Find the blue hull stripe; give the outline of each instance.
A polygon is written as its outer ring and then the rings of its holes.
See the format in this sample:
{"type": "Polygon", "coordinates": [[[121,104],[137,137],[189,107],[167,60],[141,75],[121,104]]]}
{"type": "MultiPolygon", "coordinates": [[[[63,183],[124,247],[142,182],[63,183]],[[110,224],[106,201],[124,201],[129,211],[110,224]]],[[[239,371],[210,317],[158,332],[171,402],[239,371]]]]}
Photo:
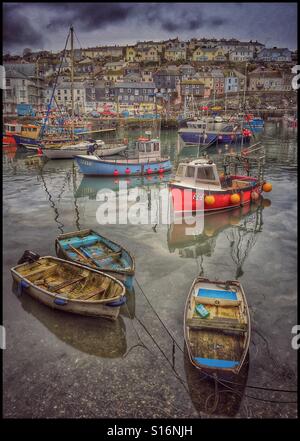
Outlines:
{"type": "Polygon", "coordinates": [[[204,297],[220,299],[233,300],[237,300],[237,296],[235,292],[231,291],[217,290],[208,289],[200,288],[198,291],[198,292],[197,296],[204,297]]]}
{"type": "Polygon", "coordinates": [[[239,365],[238,361],[215,359],[213,359],[198,357],[192,358],[195,362],[208,367],[217,368],[233,368],[239,365]]]}

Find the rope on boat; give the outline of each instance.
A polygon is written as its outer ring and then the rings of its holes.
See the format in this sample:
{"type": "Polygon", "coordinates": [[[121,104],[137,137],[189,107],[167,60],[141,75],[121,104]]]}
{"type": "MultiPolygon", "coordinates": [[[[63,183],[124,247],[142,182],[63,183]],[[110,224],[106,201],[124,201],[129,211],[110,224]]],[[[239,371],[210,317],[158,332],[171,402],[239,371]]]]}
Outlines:
{"type": "Polygon", "coordinates": [[[161,319],[156,311],[153,307],[151,303],[143,290],[136,277],[135,276],[135,280],[141,292],[144,296],[152,310],[160,322],[167,332],[171,338],[172,340],[181,352],[183,353],[183,349],[181,347],[177,342],[167,327],[161,319]]]}

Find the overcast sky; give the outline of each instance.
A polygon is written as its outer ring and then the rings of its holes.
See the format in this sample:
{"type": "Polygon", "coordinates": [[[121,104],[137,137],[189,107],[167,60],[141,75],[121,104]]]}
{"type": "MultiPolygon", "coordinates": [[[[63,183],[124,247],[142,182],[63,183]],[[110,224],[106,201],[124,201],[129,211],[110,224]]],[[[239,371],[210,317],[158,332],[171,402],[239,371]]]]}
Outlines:
{"type": "Polygon", "coordinates": [[[76,42],[76,47],[88,47],[109,44],[132,44],[137,41],[152,40],[157,41],[163,39],[178,37],[183,40],[187,40],[193,37],[237,38],[243,40],[257,40],[269,46],[286,47],[296,50],[297,42],[297,3],[280,3],[4,3],[3,12],[3,40],[4,52],[17,53],[22,54],[24,48],[28,47],[34,50],[39,50],[43,49],[57,51],[63,49],[69,25],[73,24],[80,43],[76,42]]]}

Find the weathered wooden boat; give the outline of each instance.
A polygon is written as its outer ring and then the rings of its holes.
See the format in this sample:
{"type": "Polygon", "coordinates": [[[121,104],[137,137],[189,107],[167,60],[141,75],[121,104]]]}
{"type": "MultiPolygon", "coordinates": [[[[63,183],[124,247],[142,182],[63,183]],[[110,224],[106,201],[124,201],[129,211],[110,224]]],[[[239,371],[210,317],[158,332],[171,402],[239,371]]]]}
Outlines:
{"type": "Polygon", "coordinates": [[[253,145],[251,148],[242,151],[241,154],[229,153],[224,155],[224,171],[219,174],[216,164],[208,158],[202,158],[188,162],[183,162],[179,164],[174,180],[170,181],[169,185],[172,195],[173,208],[175,212],[182,212],[213,211],[234,208],[247,204],[258,199],[262,191],[268,192],[272,190],[271,184],[266,182],[263,177],[264,151],[262,147],[253,145]],[[250,176],[250,167],[255,163],[258,167],[255,176],[250,176]],[[258,153],[253,157],[254,152],[258,153]],[[238,168],[241,169],[238,173],[238,168]]]}
{"type": "Polygon", "coordinates": [[[118,244],[90,229],[87,229],[59,235],[56,240],[55,245],[57,256],[67,259],[110,274],[119,280],[123,282],[127,289],[131,289],[133,285],[134,274],[135,270],[135,264],[133,256],[126,250],[118,244]]]}
{"type": "Polygon", "coordinates": [[[155,139],[141,138],[136,142],[137,152],[137,157],[124,159],[102,159],[95,155],[82,155],[74,156],[80,170],[84,175],[113,176],[150,175],[152,174],[163,173],[171,170],[171,165],[169,157],[162,158],[160,152],[160,139],[155,139]]]}
{"type": "Polygon", "coordinates": [[[41,257],[37,256],[36,261],[31,255],[21,260],[23,263],[19,264],[11,269],[13,279],[20,285],[18,287],[20,295],[24,291],[42,303],[50,307],[78,314],[91,316],[102,317],[115,320],[119,314],[120,306],[126,301],[124,285],[112,276],[76,263],[49,256],[41,257]]]}
{"type": "Polygon", "coordinates": [[[211,375],[226,376],[226,374],[238,374],[245,360],[249,347],[251,330],[250,325],[250,316],[244,291],[241,284],[237,281],[212,281],[199,277],[194,280],[185,305],[184,322],[184,336],[190,360],[195,367],[211,375]]]}

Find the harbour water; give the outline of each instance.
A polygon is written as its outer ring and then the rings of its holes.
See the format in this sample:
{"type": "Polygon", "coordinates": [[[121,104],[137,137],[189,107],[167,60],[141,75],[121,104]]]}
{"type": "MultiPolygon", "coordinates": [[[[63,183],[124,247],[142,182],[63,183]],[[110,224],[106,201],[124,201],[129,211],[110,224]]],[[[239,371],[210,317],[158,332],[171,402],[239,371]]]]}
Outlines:
{"type": "MultiPolygon", "coordinates": [[[[197,236],[187,235],[177,225],[99,225],[95,216],[100,203],[97,194],[106,187],[117,192],[119,183],[114,179],[88,178],[82,176],[72,160],[47,161],[29,159],[27,154],[3,152],[4,322],[7,340],[4,355],[4,416],[15,418],[72,417],[107,418],[224,418],[229,417],[246,418],[293,418],[297,416],[296,394],[274,390],[297,390],[296,369],[297,353],[292,347],[292,327],[297,324],[296,305],[297,146],[295,133],[267,123],[262,139],[266,149],[266,179],[273,184],[273,192],[265,196],[263,204],[206,217],[203,232],[197,236]],[[52,310],[36,302],[24,293],[20,298],[15,294],[10,271],[27,248],[43,255],[55,255],[54,241],[58,233],[91,228],[127,247],[136,258],[136,280],[133,292],[128,294],[128,302],[115,323],[100,319],[86,318],[52,310]],[[215,384],[200,374],[189,363],[185,349],[183,334],[183,314],[185,301],[192,281],[199,273],[209,278],[224,280],[238,278],[244,286],[250,310],[252,329],[249,357],[237,381],[239,385],[219,386],[218,402],[215,410],[211,413],[215,400],[215,384]],[[254,389],[248,386],[257,386],[273,390],[254,389]]],[[[165,188],[170,175],[128,179],[128,188],[165,188]]],[[[163,152],[175,159],[177,131],[162,131],[161,136],[163,152]]],[[[225,146],[210,149],[210,157],[220,162],[225,146]]],[[[182,156],[194,156],[198,149],[193,147],[183,151],[182,156]]],[[[138,135],[133,132],[128,138],[138,135]]]]}

